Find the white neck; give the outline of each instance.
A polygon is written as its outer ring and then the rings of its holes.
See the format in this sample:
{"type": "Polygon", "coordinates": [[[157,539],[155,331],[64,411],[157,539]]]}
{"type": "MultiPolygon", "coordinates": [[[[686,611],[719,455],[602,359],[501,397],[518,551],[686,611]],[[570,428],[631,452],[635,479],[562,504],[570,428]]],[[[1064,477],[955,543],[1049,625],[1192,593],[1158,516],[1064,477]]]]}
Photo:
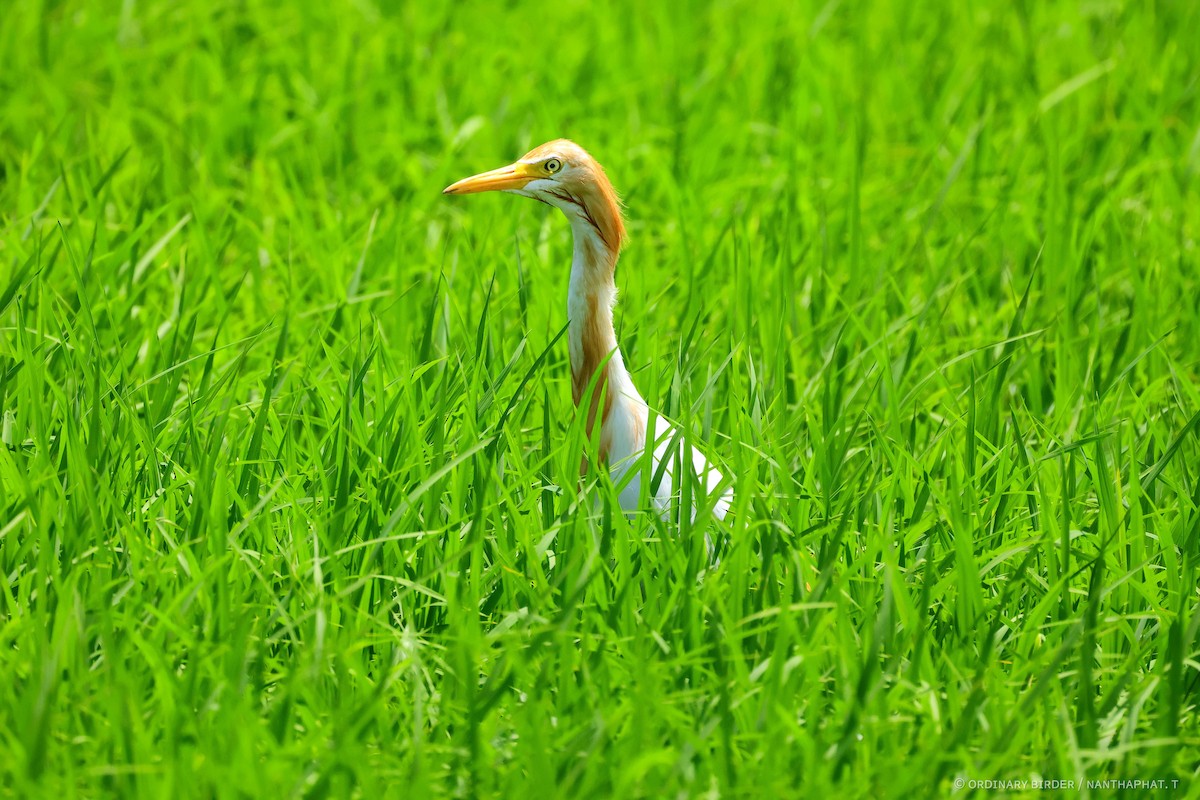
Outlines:
{"type": "Polygon", "coordinates": [[[568,213],[575,239],[568,295],[569,348],[572,371],[578,381],[591,382],[596,352],[613,353],[607,362],[608,394],[614,400],[624,396],[644,406],[645,402],[634,386],[623,362],[613,326],[613,308],[616,302],[617,290],[613,279],[617,255],[607,247],[592,225],[578,215],[568,213]]]}

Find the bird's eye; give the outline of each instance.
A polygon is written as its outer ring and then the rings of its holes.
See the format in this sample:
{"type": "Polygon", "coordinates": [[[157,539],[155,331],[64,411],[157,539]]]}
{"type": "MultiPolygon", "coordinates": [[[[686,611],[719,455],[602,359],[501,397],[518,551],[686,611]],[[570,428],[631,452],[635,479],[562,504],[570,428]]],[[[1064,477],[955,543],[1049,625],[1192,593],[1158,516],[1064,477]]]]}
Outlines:
{"type": "Polygon", "coordinates": [[[544,163],[544,168],[548,174],[553,174],[559,171],[562,165],[558,159],[550,159],[544,163]]]}

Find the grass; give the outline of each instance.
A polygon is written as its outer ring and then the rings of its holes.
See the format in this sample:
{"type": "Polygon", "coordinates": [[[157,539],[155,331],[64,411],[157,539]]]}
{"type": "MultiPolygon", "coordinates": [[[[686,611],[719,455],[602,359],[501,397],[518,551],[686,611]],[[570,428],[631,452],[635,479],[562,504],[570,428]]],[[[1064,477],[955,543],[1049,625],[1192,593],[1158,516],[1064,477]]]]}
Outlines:
{"type": "Polygon", "coordinates": [[[1200,190],[1200,7],[1184,2],[912,4],[899,2],[618,4],[428,4],[13,0],[0,34],[0,793],[24,797],[580,797],[993,796],[955,781],[1066,779],[1083,798],[1122,795],[1118,780],[1178,780],[1153,796],[1199,796],[1200,693],[1200,190]],[[556,212],[514,197],[442,198],[440,188],[560,135],[577,139],[603,162],[627,201],[632,238],[619,270],[618,336],[640,389],[736,475],[737,507],[718,566],[705,570],[704,528],[625,518],[577,487],[583,441],[573,417],[564,341],[569,229],[556,212]]]}

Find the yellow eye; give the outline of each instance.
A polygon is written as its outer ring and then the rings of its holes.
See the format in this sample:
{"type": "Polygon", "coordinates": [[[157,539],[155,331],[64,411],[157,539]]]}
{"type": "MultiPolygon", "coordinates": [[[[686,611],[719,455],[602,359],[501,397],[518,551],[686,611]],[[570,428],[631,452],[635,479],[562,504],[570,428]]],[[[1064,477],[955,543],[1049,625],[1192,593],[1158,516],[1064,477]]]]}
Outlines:
{"type": "Polygon", "coordinates": [[[545,162],[544,163],[544,168],[548,174],[554,174],[560,170],[562,166],[561,161],[552,158],[545,162]]]}

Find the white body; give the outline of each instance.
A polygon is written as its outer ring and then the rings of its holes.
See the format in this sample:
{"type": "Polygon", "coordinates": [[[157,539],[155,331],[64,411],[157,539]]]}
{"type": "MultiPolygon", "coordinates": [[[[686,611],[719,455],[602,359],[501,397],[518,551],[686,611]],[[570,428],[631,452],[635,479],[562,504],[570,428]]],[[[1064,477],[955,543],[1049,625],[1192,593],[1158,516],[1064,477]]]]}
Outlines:
{"type": "MultiPolygon", "coordinates": [[[[667,461],[665,470],[657,491],[649,494],[653,510],[661,516],[667,515],[675,504],[681,502],[683,484],[675,473],[678,464],[692,471],[699,480],[694,492],[690,518],[695,519],[702,495],[706,496],[705,504],[711,508],[713,516],[720,520],[725,518],[733,498],[731,489],[727,488],[718,496],[723,478],[720,472],[710,464],[699,450],[676,440],[678,432],[662,416],[655,419],[655,431],[650,479],[654,479],[663,461],[667,461]]],[[[620,488],[630,470],[634,473],[619,494],[619,501],[623,511],[632,512],[641,507],[642,457],[646,442],[629,441],[628,449],[615,447],[610,453],[610,471],[614,484],[620,488]]]]}
{"type": "MultiPolygon", "coordinates": [[[[607,366],[608,390],[613,399],[610,412],[602,424],[601,437],[607,453],[612,481],[619,490],[619,503],[625,512],[635,512],[641,509],[641,485],[644,472],[642,455],[647,446],[649,407],[634,385],[624,364],[620,349],[612,335],[609,350],[612,354],[607,366]]],[[[650,442],[653,448],[651,482],[665,460],[666,466],[656,491],[648,493],[652,509],[662,517],[681,501],[683,483],[675,473],[678,466],[690,469],[699,480],[693,491],[691,518],[695,520],[698,504],[704,501],[717,519],[724,519],[732,502],[732,490],[728,487],[717,497],[713,497],[721,488],[723,477],[699,450],[684,443],[678,431],[663,416],[656,416],[654,432],[650,442]],[[709,495],[706,502],[700,495],[709,495]]],[[[611,311],[616,301],[615,287],[594,286],[588,261],[603,247],[593,227],[584,220],[572,205],[559,205],[571,222],[574,236],[574,249],[568,299],[569,338],[572,363],[581,363],[586,318],[590,310],[586,297],[598,291],[604,293],[602,311],[611,321],[611,311]]]]}

